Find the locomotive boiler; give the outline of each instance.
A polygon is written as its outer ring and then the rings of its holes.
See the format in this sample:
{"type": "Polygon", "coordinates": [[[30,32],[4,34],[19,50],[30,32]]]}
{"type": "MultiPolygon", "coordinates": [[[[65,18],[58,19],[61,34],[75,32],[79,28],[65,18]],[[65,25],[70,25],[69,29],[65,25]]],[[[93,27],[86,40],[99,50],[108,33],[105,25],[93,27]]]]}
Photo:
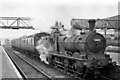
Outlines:
{"type": "Polygon", "coordinates": [[[85,52],[86,54],[93,53],[101,53],[99,52],[103,53],[106,47],[106,41],[104,37],[100,34],[93,31],[93,26],[95,26],[94,23],[95,25],[95,21],[94,20],[90,20],[89,22],[90,30],[89,28],[89,33],[87,33],[83,35],[76,35],[69,37],[64,37],[66,36],[62,37],[61,38],[60,36],[58,41],[60,45],[61,46],[65,49],[72,52],[78,52],[82,53],[85,52]]]}

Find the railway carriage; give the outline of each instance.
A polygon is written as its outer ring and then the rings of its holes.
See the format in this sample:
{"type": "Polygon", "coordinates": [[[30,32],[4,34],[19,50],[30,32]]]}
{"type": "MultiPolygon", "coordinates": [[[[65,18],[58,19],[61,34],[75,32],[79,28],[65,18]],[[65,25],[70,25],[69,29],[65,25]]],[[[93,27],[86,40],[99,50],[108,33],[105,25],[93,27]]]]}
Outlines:
{"type": "Polygon", "coordinates": [[[14,48],[21,49],[29,53],[34,56],[39,57],[40,55],[38,51],[36,49],[37,43],[40,38],[41,40],[41,36],[46,36],[50,34],[43,32],[35,34],[34,35],[26,36],[16,39],[14,39],[11,41],[13,49],[14,48]]]}

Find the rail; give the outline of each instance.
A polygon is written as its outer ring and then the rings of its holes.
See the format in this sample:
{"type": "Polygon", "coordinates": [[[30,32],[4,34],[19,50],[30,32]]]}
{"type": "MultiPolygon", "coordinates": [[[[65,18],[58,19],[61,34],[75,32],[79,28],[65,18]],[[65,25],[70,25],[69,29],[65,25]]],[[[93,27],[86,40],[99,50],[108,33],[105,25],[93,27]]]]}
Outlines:
{"type": "MultiPolygon", "coordinates": [[[[10,49],[7,49],[16,55],[18,57],[29,65],[33,68],[38,72],[42,74],[44,76],[50,80],[52,80],[52,77],[47,74],[43,71],[39,69],[26,60],[22,58],[22,57],[18,55],[10,49]]],[[[9,56],[17,68],[21,75],[22,75],[23,79],[27,79],[28,77],[27,76],[21,69],[17,64],[12,58],[10,55],[9,56]]],[[[6,52],[6,48],[4,46],[5,50],[6,52]]]]}

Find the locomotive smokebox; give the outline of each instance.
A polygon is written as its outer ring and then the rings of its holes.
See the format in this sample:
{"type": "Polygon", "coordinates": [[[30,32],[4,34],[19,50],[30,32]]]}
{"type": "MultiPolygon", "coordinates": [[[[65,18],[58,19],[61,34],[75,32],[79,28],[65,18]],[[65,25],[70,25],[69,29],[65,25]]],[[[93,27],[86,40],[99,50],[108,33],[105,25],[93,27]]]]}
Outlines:
{"type": "Polygon", "coordinates": [[[88,21],[89,25],[89,32],[93,32],[93,31],[95,27],[95,22],[97,22],[93,19],[92,19],[88,21]]]}

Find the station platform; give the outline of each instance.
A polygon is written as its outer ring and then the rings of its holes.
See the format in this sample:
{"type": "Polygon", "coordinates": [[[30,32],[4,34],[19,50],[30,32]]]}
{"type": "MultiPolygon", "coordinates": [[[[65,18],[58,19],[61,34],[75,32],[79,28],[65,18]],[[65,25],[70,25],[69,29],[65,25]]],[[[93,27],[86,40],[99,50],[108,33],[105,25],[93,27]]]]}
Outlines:
{"type": "Polygon", "coordinates": [[[1,71],[0,76],[0,80],[3,79],[3,80],[7,78],[23,78],[21,76],[14,65],[13,64],[11,60],[8,56],[3,47],[1,45],[0,47],[0,73],[1,71]]]}

